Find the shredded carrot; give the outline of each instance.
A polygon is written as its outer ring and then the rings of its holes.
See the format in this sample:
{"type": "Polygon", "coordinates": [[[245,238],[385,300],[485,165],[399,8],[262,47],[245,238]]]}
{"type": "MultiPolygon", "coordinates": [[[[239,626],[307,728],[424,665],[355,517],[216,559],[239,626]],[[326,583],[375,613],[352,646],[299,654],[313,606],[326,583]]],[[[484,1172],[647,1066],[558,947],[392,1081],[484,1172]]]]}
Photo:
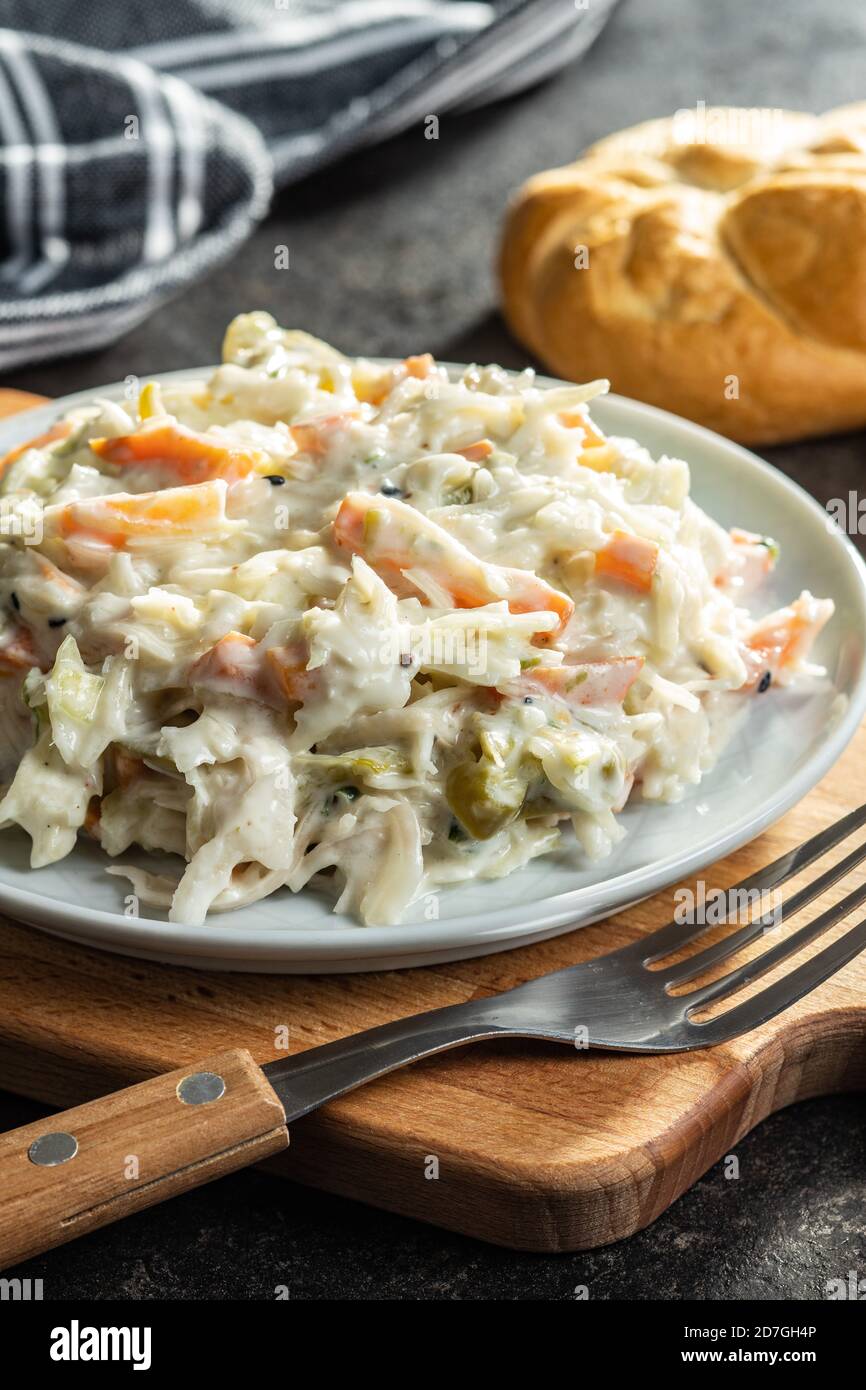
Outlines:
{"type": "MultiPolygon", "coordinates": [[[[553,612],[559,619],[558,627],[549,634],[543,634],[544,641],[551,640],[564,630],[574,611],[574,604],[571,598],[557,590],[528,571],[504,570],[511,580],[511,591],[508,596],[508,605],[510,613],[553,612]]],[[[485,601],[495,601],[492,594],[485,601]]]]}
{"type": "Polygon", "coordinates": [[[56,534],[65,539],[97,539],[120,551],[134,538],[178,540],[205,535],[225,520],[225,485],[219,479],[195,485],[138,494],[119,493],[97,498],[74,501],[57,508],[49,507],[45,513],[46,535],[56,534]]]}
{"type": "Polygon", "coordinates": [[[813,625],[796,609],[795,605],[791,605],[790,609],[771,626],[760,627],[747,638],[746,647],[765,665],[771,668],[774,672],[784,668],[796,652],[805,635],[809,632],[813,625]]]}
{"type": "Polygon", "coordinates": [[[248,636],[232,630],[194,662],[189,671],[190,684],[230,692],[242,698],[250,698],[279,709],[286,703],[303,703],[320,687],[321,679],[318,670],[306,671],[310,650],[305,642],[298,641],[267,649],[248,636]]]}
{"type": "Polygon", "coordinates": [[[83,586],[76,580],[65,573],[44,556],[34,550],[33,555],[43,579],[70,593],[78,593],[83,592],[83,586]]]}
{"type": "Polygon", "coordinates": [[[334,432],[345,427],[353,420],[359,418],[360,411],[346,411],[290,426],[290,432],[299,452],[321,457],[326,453],[331,443],[334,432]]]}
{"type": "Polygon", "coordinates": [[[194,662],[190,669],[189,680],[192,685],[230,692],[243,698],[252,698],[267,703],[275,703],[270,672],[265,668],[263,650],[251,636],[232,630],[194,662]]]}
{"type": "Polygon", "coordinates": [[[596,553],[595,562],[596,575],[617,580],[644,593],[650,591],[658,559],[658,546],[654,543],[620,530],[614,532],[604,547],[596,553]]]}
{"type": "Polygon", "coordinates": [[[614,471],[616,453],[609,441],[597,428],[588,416],[579,412],[562,411],[558,415],[559,422],[568,428],[579,428],[582,432],[582,448],[578,459],[581,466],[600,472],[614,471]]]}
{"type": "Polygon", "coordinates": [[[608,441],[591,420],[588,415],[580,412],[563,411],[558,413],[558,418],[561,424],[568,428],[580,428],[583,432],[583,448],[600,447],[606,445],[608,441]]]}
{"type": "Polygon", "coordinates": [[[411,356],[385,371],[371,383],[356,383],[355,389],[359,399],[376,406],[380,406],[394,388],[407,378],[426,379],[435,367],[435,360],[429,352],[421,355],[411,356]]]}
{"type": "Polygon", "coordinates": [[[309,671],[306,669],[309,655],[304,643],[295,643],[288,646],[269,648],[265,654],[269,670],[275,679],[280,692],[284,698],[290,702],[305,703],[316,691],[320,685],[320,676],[318,670],[309,671]]]}
{"type": "Polygon", "coordinates": [[[529,571],[487,564],[478,559],[444,529],[403,502],[391,498],[375,497],[361,493],[350,493],[343,499],[333,524],[336,543],[363,557],[396,593],[411,593],[411,577],[404,579],[405,571],[411,571],[419,564],[418,545],[424,537],[437,557],[430,575],[460,609],[479,607],[505,598],[512,613],[553,612],[559,617],[558,631],[562,631],[575,608],[571,599],[529,571]]]}
{"type": "Polygon", "coordinates": [[[0,671],[18,673],[31,668],[40,666],[40,661],[35,651],[31,633],[25,626],[19,625],[14,631],[10,639],[0,646],[0,671]]]}
{"type": "Polygon", "coordinates": [[[406,375],[418,379],[426,379],[435,365],[435,360],[429,352],[421,355],[407,357],[402,364],[406,375]]]}
{"type": "Polygon", "coordinates": [[[457,449],[455,452],[461,455],[470,461],[479,462],[489,457],[492,453],[494,449],[493,443],[488,439],[484,438],[462,448],[457,449]]]}
{"type": "Polygon", "coordinates": [[[246,476],[265,464],[266,456],[258,450],[221,443],[211,435],[197,433],[182,425],[172,423],[147,427],[133,434],[111,438],[99,438],[90,441],[90,448],[101,459],[122,467],[143,464],[162,465],[184,484],[195,484],[218,478],[231,482],[246,476]]]}
{"type": "Polygon", "coordinates": [[[520,679],[520,685],[532,689],[537,688],[546,693],[553,694],[573,705],[581,706],[622,702],[644,665],[644,657],[634,656],[613,658],[579,664],[529,670],[520,679]]]}

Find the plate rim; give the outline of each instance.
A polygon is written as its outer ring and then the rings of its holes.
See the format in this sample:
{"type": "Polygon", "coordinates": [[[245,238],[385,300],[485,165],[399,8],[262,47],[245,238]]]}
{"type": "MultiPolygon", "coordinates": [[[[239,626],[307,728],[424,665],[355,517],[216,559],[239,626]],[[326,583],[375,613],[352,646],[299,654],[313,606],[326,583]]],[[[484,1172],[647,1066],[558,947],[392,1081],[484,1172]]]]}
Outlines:
{"type": "MultiPolygon", "coordinates": [[[[464,949],[468,959],[476,946],[490,948],[528,942],[545,932],[553,933],[573,916],[575,929],[589,920],[609,915],[686,877],[748,843],[793,807],[827,774],[854,736],[866,710],[866,660],[843,713],[818,751],[768,800],[730,826],[726,834],[711,836],[687,854],[671,854],[651,869],[638,869],[538,900],[531,923],[507,920],[504,926],[471,913],[450,920],[380,926],[350,925],[276,928],[232,927],[229,914],[217,914],[201,927],[92,908],[88,910],[0,881],[0,910],[25,923],[75,938],[110,950],[114,944],[152,958],[195,957],[205,965],[208,956],[225,961],[308,962],[311,972],[317,963],[397,957],[409,966],[415,957],[464,949]]],[[[750,468],[764,473],[826,526],[828,546],[835,544],[857,581],[855,588],[866,618],[866,564],[849,537],[833,525],[822,505],[782,470],[737,442],[666,410],[612,392],[602,398],[639,420],[648,418],[664,429],[677,430],[710,447],[729,450],[750,468]]],[[[0,421],[0,434],[11,435],[36,415],[47,423],[96,398],[123,399],[129,380],[84,389],[0,421]]],[[[136,380],[171,382],[208,378],[215,366],[198,366],[166,372],[136,374],[136,380]]],[[[574,385],[537,373],[536,382],[545,386],[574,385]]],[[[450,371],[464,371],[464,364],[441,362],[450,371]]],[[[509,909],[492,909],[486,917],[500,917],[509,909]]],[[[370,358],[389,366],[398,358],[370,358]]]]}

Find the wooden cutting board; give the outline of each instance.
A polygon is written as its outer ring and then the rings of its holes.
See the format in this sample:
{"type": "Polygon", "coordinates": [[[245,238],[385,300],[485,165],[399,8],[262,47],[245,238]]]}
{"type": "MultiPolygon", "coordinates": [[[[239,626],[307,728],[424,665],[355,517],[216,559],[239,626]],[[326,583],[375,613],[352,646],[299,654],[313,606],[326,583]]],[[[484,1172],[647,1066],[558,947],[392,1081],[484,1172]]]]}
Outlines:
{"type": "MultiPolygon", "coordinates": [[[[800,1098],[866,1086],[866,954],[792,1009],[745,1038],[708,1051],[662,1057],[604,1054],[515,1040],[455,1050],[373,1083],[294,1125],[290,1151],[267,1166],[286,1177],[507,1246],[538,1251],[585,1249],[621,1238],[649,1224],[767,1114],[800,1098]]],[[[76,946],[0,919],[0,1087],[64,1107],[229,1047],[246,1046],[260,1062],[278,1056],[286,1031],[292,1052],[411,1013],[484,995],[614,948],[670,920],[674,905],[672,889],[607,921],[554,940],[473,961],[412,970],[352,976],[286,977],[199,972],[139,962],[76,946]]],[[[722,889],[832,822],[861,801],[866,780],[866,725],[837,765],[807,799],[758,840],[701,875],[709,889],[722,889]]]]}
{"type": "MultiPolygon", "coordinates": [[[[289,1152],[269,1166],[288,1177],[501,1244],[540,1251],[583,1249],[619,1239],[647,1225],[768,1113],[800,1098],[866,1086],[866,956],[862,956],[792,1009],[745,1038],[708,1051],[662,1057],[603,1054],[514,1040],[456,1050],[373,1083],[295,1124],[289,1152]]],[[[287,1028],[290,1051],[299,1050],[406,1014],[489,993],[610,949],[670,919],[674,901],[670,890],[608,921],[550,941],[474,961],[405,971],[352,976],[286,977],[199,972],[135,961],[61,942],[26,927],[0,921],[0,1086],[63,1107],[230,1046],[245,1045],[261,1062],[282,1054],[277,1045],[287,1028]]],[[[833,771],[802,804],[751,845],[703,874],[708,887],[723,888],[849,810],[866,778],[866,726],[833,771]]]]}

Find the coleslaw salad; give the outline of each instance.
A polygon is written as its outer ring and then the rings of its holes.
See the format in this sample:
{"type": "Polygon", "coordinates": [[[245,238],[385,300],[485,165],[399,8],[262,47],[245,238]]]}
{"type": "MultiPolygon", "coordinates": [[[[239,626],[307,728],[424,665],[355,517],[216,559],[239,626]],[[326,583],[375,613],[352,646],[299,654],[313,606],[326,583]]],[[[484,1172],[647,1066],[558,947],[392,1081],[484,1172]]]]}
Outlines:
{"type": "Polygon", "coordinates": [[[103,400],[75,411],[54,438],[8,456],[0,478],[7,535],[0,557],[0,593],[7,621],[0,637],[6,790],[0,816],[30,833],[36,867],[67,855],[82,832],[97,837],[140,899],[191,925],[282,888],[322,887],[362,922],[396,922],[418,896],[466,879],[504,876],[566,840],[575,856],[603,858],[621,834],[616,815],[637,787],[645,800],[675,801],[713,765],[734,720],[777,685],[809,673],[808,647],[833,607],[808,595],[756,622],[742,602],[772,569],[775,548],[767,538],[722,530],[690,502],[688,468],[681,460],[653,459],[633,441],[603,438],[586,407],[603,386],[539,388],[532,377],[472,367],[456,382],[426,356],[389,368],[349,359],[304,334],[283,331],[266,315],[253,313],[230,325],[224,363],[209,381],[145,387],[125,405],[103,400]],[[122,864],[133,844],[178,856],[175,879],[122,864]]]}

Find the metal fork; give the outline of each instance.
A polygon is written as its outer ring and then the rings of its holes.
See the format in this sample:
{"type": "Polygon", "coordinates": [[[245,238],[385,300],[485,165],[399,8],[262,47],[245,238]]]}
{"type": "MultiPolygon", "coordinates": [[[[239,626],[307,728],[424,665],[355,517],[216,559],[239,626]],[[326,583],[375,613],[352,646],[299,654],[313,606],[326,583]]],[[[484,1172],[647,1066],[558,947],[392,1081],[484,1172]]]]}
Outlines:
{"type": "MultiPolygon", "coordinates": [[[[650,969],[719,924],[672,924],[607,955],[536,978],[502,993],[418,1014],[258,1067],[248,1052],[236,1049],[0,1137],[0,1268],[179,1192],[268,1156],[288,1145],[287,1125],[337,1096],[420,1058],[477,1040],[514,1036],[638,1052],[661,1053],[707,1047],[730,1040],[769,1020],[826,980],[866,947],[866,918],[816,955],[753,996],[706,1021],[694,1021],[696,1011],[737,992],[802,949],[866,901],[866,883],[758,956],[707,984],[677,995],[672,992],[728,959],[776,923],[775,912],[757,917],[684,961],[650,969]]],[[[727,892],[764,894],[777,889],[866,824],[865,805],[742,882],[727,892]]],[[[783,908],[788,920],[866,859],[865,842],[793,894],[783,908]]]]}
{"type": "MultiPolygon", "coordinates": [[[[742,989],[839,923],[866,900],[866,881],[847,896],[760,955],[703,986],[679,995],[670,993],[734,955],[775,925],[775,912],[758,916],[721,940],[676,964],[654,970],[649,968],[727,921],[725,913],[710,925],[673,922],[609,954],[549,973],[495,995],[408,1017],[266,1065],[267,1075],[287,1105],[289,1119],[297,1118],[361,1084],[432,1053],[474,1041],[505,1036],[529,1037],[575,1044],[578,1028],[581,1042],[599,1048],[651,1053],[665,1053],[714,1046],[752,1030],[786,1009],[831,976],[866,947],[866,918],[803,964],[752,997],[705,1022],[693,1022],[692,1014],[742,989]]],[[[769,894],[822,857],[866,823],[866,804],[734,886],[727,893],[769,894]]],[[[783,907],[786,922],[866,859],[866,842],[793,894],[783,907]]]]}

